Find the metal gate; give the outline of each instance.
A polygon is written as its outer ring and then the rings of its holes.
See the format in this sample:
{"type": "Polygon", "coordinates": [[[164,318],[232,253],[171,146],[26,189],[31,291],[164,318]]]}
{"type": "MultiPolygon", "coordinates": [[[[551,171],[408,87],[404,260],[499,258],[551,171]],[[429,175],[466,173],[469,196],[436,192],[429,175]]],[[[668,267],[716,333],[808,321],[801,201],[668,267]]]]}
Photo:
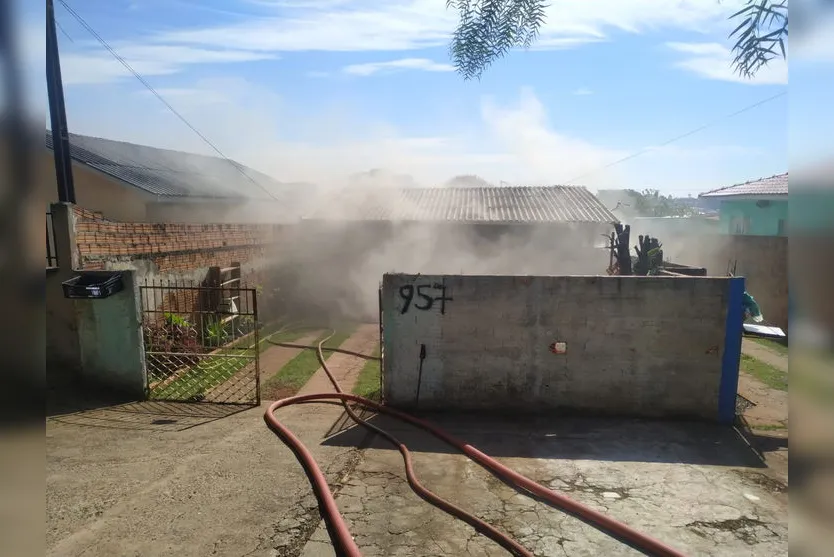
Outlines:
{"type": "Polygon", "coordinates": [[[240,266],[226,268],[212,268],[206,281],[199,284],[186,281],[147,281],[140,287],[142,310],[142,323],[145,351],[148,399],[184,402],[205,402],[250,405],[260,405],[259,339],[256,289],[240,286],[240,266]]]}

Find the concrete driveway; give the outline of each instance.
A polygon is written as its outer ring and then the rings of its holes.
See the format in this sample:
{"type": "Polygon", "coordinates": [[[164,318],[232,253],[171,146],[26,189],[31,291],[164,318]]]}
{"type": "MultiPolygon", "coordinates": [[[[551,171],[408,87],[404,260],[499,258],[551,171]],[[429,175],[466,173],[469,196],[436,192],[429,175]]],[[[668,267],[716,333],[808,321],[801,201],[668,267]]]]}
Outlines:
{"type": "MultiPolygon", "coordinates": [[[[787,540],[788,524],[787,487],[774,478],[734,430],[705,424],[562,418],[538,419],[436,416],[431,420],[524,474],[692,555],[773,557],[788,554],[787,540]]],[[[637,551],[573,517],[521,495],[479,467],[422,432],[396,422],[375,418],[375,423],[388,430],[415,451],[415,470],[425,486],[510,534],[538,556],[640,555],[637,551]]],[[[414,495],[405,480],[400,454],[375,438],[336,499],[363,553],[369,556],[506,555],[505,551],[461,522],[450,518],[414,495]]],[[[320,524],[302,553],[303,557],[334,556],[325,528],[320,524]]],[[[351,428],[326,440],[326,444],[348,446],[367,441],[364,429],[351,428]]]]}
{"type": "MultiPolygon", "coordinates": [[[[229,415],[225,408],[202,404],[182,405],[137,403],[49,419],[46,427],[47,555],[66,557],[101,555],[126,556],[275,556],[277,547],[291,548],[293,539],[304,540],[319,521],[316,505],[305,476],[292,454],[265,425],[262,418],[264,407],[229,415]]],[[[340,413],[338,408],[314,406],[288,408],[281,415],[314,452],[329,478],[338,479],[351,469],[360,453],[354,447],[321,445],[322,436],[340,413]]]]}
{"type": "MultiPolygon", "coordinates": [[[[199,404],[168,409],[129,405],[50,419],[47,425],[47,555],[66,557],[87,555],[238,556],[333,555],[307,481],[291,452],[263,425],[262,407],[219,418],[218,408],[199,404]]],[[[693,555],[787,555],[787,489],[768,470],[733,430],[707,425],[620,420],[538,419],[435,416],[433,421],[527,475],[693,555]]],[[[501,555],[505,553],[489,540],[417,498],[405,482],[400,455],[360,428],[346,426],[340,407],[315,405],[289,408],[280,416],[314,452],[337,494],[337,501],[365,555],[501,555]]],[[[414,450],[416,471],[427,486],[513,535],[538,555],[629,555],[637,552],[576,519],[519,494],[461,456],[423,434],[401,424],[374,417],[376,423],[395,433],[414,450]]]]}

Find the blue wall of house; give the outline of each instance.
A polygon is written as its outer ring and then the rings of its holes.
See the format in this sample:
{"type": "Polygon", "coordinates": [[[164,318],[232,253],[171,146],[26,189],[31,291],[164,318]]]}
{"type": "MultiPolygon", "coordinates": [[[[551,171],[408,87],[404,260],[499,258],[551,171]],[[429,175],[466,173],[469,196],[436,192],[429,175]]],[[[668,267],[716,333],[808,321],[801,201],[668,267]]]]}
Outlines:
{"type": "Polygon", "coordinates": [[[742,234],[764,236],[772,236],[787,235],[788,211],[788,200],[770,200],[766,206],[761,207],[757,205],[758,201],[754,199],[746,199],[744,200],[722,200],[719,213],[722,231],[728,234],[738,234],[737,225],[742,222],[746,223],[742,234]],[[784,223],[780,234],[780,221],[784,223]]]}

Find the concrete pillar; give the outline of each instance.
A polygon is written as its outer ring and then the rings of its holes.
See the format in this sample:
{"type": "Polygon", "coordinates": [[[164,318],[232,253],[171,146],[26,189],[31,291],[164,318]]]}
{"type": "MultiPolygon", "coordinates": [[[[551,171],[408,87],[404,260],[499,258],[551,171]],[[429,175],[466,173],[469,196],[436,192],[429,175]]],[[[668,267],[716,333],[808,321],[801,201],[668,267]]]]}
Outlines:
{"type": "Polygon", "coordinates": [[[139,290],[136,272],[132,270],[122,271],[124,286],[123,290],[104,299],[79,299],[75,301],[81,362],[81,377],[84,383],[121,394],[128,398],[139,400],[144,398],[146,385],[139,290]]]}
{"type": "Polygon", "coordinates": [[[75,308],[73,300],[64,298],[61,283],[72,277],[79,260],[76,239],[73,205],[68,203],[52,203],[51,209],[57,259],[57,266],[46,271],[45,299],[46,303],[46,339],[45,343],[47,380],[51,386],[77,380],[81,366],[75,308]]]}

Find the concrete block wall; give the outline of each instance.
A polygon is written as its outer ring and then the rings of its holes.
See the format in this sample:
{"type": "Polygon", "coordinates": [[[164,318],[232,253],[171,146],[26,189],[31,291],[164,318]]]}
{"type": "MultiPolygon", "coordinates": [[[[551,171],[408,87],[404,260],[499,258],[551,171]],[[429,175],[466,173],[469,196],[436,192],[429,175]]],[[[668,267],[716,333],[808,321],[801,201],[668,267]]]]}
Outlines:
{"type": "Polygon", "coordinates": [[[714,275],[727,273],[728,264],[736,263],[735,275],[745,277],[748,291],[757,300],[767,322],[774,324],[787,331],[789,330],[789,313],[788,238],[775,236],[730,235],[721,237],[719,241],[700,244],[696,249],[700,249],[707,268],[714,275]]]}
{"type": "Polygon", "coordinates": [[[88,384],[95,384],[131,399],[143,399],[146,383],[144,353],[139,305],[139,291],[135,279],[135,271],[122,271],[123,290],[107,298],[99,300],[75,300],[81,364],[81,379],[88,384]]]}
{"type": "Polygon", "coordinates": [[[558,411],[643,417],[673,417],[733,421],[741,337],[741,299],[743,279],[701,277],[513,276],[440,276],[385,274],[382,283],[383,333],[383,389],[386,402],[395,406],[443,410],[558,411]],[[426,351],[421,370],[421,347],[426,351]]]}

